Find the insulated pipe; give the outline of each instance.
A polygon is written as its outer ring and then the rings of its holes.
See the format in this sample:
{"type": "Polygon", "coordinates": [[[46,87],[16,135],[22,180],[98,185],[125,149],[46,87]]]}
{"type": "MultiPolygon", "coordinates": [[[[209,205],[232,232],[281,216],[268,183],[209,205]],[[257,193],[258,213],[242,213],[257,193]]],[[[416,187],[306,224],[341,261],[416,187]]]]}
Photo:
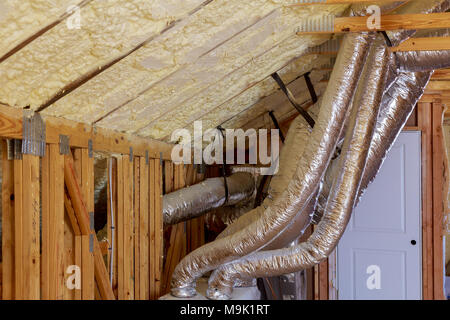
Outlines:
{"type": "Polygon", "coordinates": [[[214,271],[210,279],[207,297],[213,299],[229,299],[236,277],[247,278],[275,276],[295,272],[315,265],[327,257],[333,251],[344,232],[351,215],[356,200],[376,122],[383,92],[386,84],[389,56],[388,50],[381,41],[377,41],[371,52],[355,97],[348,130],[344,142],[343,153],[339,165],[339,175],[335,178],[329,200],[326,207],[326,214],[310,238],[306,242],[290,248],[271,251],[257,252],[232,263],[226,264],[214,271]]]}
{"type": "MultiPolygon", "coordinates": [[[[423,94],[426,87],[431,77],[432,72],[411,73],[407,72],[400,74],[389,90],[384,94],[373,139],[370,146],[368,159],[361,185],[358,198],[358,202],[371,182],[374,180],[385,159],[414,109],[423,94]]],[[[323,214],[330,190],[330,182],[337,172],[335,166],[330,166],[327,172],[323,190],[319,198],[319,202],[315,215],[319,221],[323,214]]]]}
{"type": "MultiPolygon", "coordinates": [[[[265,208],[269,207],[275,198],[282,194],[293,177],[296,171],[298,163],[303,153],[311,133],[310,129],[305,125],[302,117],[301,116],[294,119],[286,136],[284,146],[281,150],[279,159],[279,170],[272,179],[269,187],[268,194],[262,205],[265,208]]],[[[232,234],[244,228],[261,217],[263,210],[252,210],[239,217],[236,221],[227,227],[216,239],[220,239],[232,234]]]]}
{"type": "Polygon", "coordinates": [[[450,67],[450,50],[444,50],[440,51],[418,51],[400,52],[396,52],[397,65],[400,71],[420,72],[429,71],[450,67]]]}
{"type": "Polygon", "coordinates": [[[242,172],[238,172],[226,178],[228,190],[228,196],[225,189],[224,178],[211,178],[192,186],[175,191],[163,197],[163,214],[164,224],[171,225],[196,218],[214,209],[227,205],[233,205],[251,197],[255,188],[255,182],[253,177],[250,173],[242,172]]]}
{"type": "Polygon", "coordinates": [[[364,176],[361,184],[360,197],[367,187],[374,179],[386,157],[396,140],[421,97],[431,77],[433,72],[422,72],[420,73],[401,73],[391,89],[383,98],[382,109],[381,108],[377,127],[369,151],[369,157],[364,176]]]}
{"type": "MultiPolygon", "coordinates": [[[[191,297],[196,295],[195,286],[196,279],[205,273],[227,263],[261,249],[276,236],[283,232],[297,213],[305,208],[317,188],[334,151],[349,109],[367,54],[369,46],[373,39],[373,34],[361,33],[363,34],[347,34],[338,55],[336,66],[333,70],[329,84],[323,98],[318,120],[306,147],[293,180],[289,184],[287,188],[280,196],[273,200],[273,204],[265,210],[261,218],[252,223],[244,229],[232,235],[210,243],[196,250],[183,259],[177,266],[172,277],[172,294],[177,297],[191,297]]],[[[255,210],[264,210],[260,207],[255,210]]]]}

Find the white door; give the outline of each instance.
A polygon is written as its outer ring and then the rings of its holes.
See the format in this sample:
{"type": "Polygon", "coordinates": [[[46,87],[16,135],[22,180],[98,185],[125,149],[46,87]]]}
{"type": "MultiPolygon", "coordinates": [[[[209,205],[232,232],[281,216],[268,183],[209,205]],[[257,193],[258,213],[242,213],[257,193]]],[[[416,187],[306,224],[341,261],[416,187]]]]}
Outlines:
{"type": "Polygon", "coordinates": [[[388,155],[376,179],[369,187],[355,210],[345,233],[338,246],[337,255],[338,298],[346,300],[364,300],[395,299],[404,300],[421,299],[421,290],[422,286],[421,273],[422,266],[421,252],[421,132],[403,132],[388,155]]]}

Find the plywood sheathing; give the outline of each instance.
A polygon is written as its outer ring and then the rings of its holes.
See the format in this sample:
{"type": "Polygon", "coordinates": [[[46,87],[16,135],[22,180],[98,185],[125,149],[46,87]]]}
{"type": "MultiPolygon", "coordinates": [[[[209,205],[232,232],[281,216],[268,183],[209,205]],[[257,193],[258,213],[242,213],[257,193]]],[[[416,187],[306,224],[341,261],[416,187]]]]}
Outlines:
{"type": "MultiPolygon", "coordinates": [[[[227,112],[236,114],[255,103],[255,94],[261,98],[269,93],[255,89],[255,85],[303,54],[307,48],[328,40],[328,36],[295,36],[295,28],[303,19],[331,14],[340,15],[348,5],[320,6],[309,6],[294,8],[284,8],[281,2],[263,0],[247,2],[235,0],[215,0],[191,15],[187,14],[200,5],[198,1],[183,1],[183,7],[169,13],[173,16],[154,20],[145,13],[155,11],[150,5],[142,7],[141,1],[119,1],[107,0],[90,3],[81,9],[82,30],[68,30],[65,23],[60,24],[5,61],[0,66],[1,82],[0,101],[22,107],[29,105],[35,108],[44,103],[62,88],[89,71],[121,54],[141,39],[162,29],[164,24],[174,20],[173,15],[178,12],[181,21],[158,37],[50,106],[44,113],[87,123],[95,123],[99,126],[150,137],[165,137],[175,128],[186,126],[199,115],[214,114],[216,108],[223,104],[239,106],[237,112],[231,107],[226,107],[227,112]],[[116,37],[116,26],[130,19],[135,32],[116,37]],[[240,95],[249,88],[254,90],[248,97],[240,95]],[[176,123],[167,128],[166,123],[175,119],[176,123]],[[108,8],[121,14],[108,14],[108,8]],[[140,38],[139,30],[147,30],[140,38]],[[141,8],[138,14],[134,8],[141,8]]],[[[172,1],[151,2],[153,6],[168,6],[172,1]]],[[[305,61],[310,69],[314,60],[305,61]]]]}

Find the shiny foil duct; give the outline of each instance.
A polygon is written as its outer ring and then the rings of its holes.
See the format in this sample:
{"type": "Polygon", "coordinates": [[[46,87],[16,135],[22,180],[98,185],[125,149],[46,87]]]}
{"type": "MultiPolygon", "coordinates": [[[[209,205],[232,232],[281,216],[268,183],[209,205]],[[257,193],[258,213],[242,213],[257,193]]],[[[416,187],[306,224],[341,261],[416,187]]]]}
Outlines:
{"type": "Polygon", "coordinates": [[[330,82],[324,95],[318,119],[304,152],[299,162],[297,170],[287,189],[280,195],[273,200],[273,204],[265,209],[261,217],[240,231],[206,245],[196,250],[183,259],[177,266],[172,277],[172,295],[179,297],[191,297],[196,295],[195,287],[196,281],[202,274],[261,249],[269,242],[286,229],[298,212],[304,210],[318,187],[336,147],[337,141],[341,133],[359,79],[366,59],[369,46],[375,35],[363,33],[364,34],[349,34],[345,36],[337,58],[336,65],[331,75],[330,82]]]}
{"type": "Polygon", "coordinates": [[[397,60],[397,64],[400,71],[421,72],[428,71],[432,71],[438,69],[446,68],[450,67],[450,50],[443,50],[441,51],[420,51],[398,52],[397,51],[395,55],[397,60]]]}
{"type": "Polygon", "coordinates": [[[386,83],[389,58],[389,53],[380,37],[373,46],[364,68],[363,74],[356,93],[354,101],[348,129],[345,138],[342,155],[339,164],[339,174],[334,180],[329,199],[326,206],[325,215],[310,238],[305,243],[285,249],[271,251],[257,252],[232,263],[226,264],[214,271],[210,279],[207,295],[211,299],[229,299],[237,277],[246,278],[279,276],[283,274],[292,273],[318,264],[333,251],[344,232],[350,218],[357,197],[360,184],[366,163],[369,148],[375,127],[382,96],[386,83]]]}
{"type": "Polygon", "coordinates": [[[226,194],[224,177],[211,178],[192,186],[175,191],[163,197],[163,212],[164,224],[169,225],[175,224],[196,218],[214,209],[227,205],[234,205],[252,196],[255,188],[255,182],[253,177],[250,173],[238,172],[226,178],[228,189],[228,199],[226,194]]]}
{"type": "Polygon", "coordinates": [[[298,117],[293,120],[286,136],[283,148],[281,150],[280,154],[279,169],[276,175],[272,178],[268,192],[268,195],[262,205],[261,209],[256,210],[252,210],[243,215],[232,224],[225,229],[217,238],[218,239],[228,236],[244,228],[261,217],[261,215],[264,211],[263,208],[268,208],[275,198],[279,195],[286,189],[293,177],[296,171],[298,163],[304,151],[306,145],[311,133],[309,126],[306,125],[302,117],[298,117]]]}

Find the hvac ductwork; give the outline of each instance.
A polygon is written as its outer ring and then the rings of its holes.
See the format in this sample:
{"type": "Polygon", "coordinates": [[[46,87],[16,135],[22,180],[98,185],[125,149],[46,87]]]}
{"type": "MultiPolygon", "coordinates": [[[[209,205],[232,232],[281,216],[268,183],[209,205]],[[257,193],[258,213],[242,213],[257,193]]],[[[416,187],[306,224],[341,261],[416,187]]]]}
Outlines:
{"type": "MultiPolygon", "coordinates": [[[[390,88],[384,95],[382,101],[375,132],[370,146],[368,158],[361,185],[358,198],[358,203],[367,188],[377,175],[388,153],[391,149],[414,109],[423,94],[426,87],[431,77],[432,72],[413,73],[401,73],[390,88]]],[[[331,182],[337,171],[336,160],[328,169],[324,183],[324,188],[319,197],[319,203],[316,210],[315,216],[319,222],[323,215],[331,186],[331,182]]]]}
{"type": "Polygon", "coordinates": [[[388,49],[378,40],[377,44],[373,46],[364,70],[354,101],[349,126],[344,143],[343,152],[339,164],[339,175],[335,178],[323,219],[319,224],[310,238],[305,243],[286,249],[254,253],[236,262],[225,265],[215,271],[210,279],[210,284],[207,295],[213,299],[229,299],[236,277],[246,278],[274,276],[295,272],[318,264],[332,252],[344,232],[351,215],[356,200],[377,118],[382,95],[386,82],[389,58],[388,49]]]}
{"type": "Polygon", "coordinates": [[[169,225],[175,224],[196,218],[214,209],[224,206],[231,206],[251,197],[255,189],[255,182],[253,177],[250,173],[238,172],[226,178],[226,186],[223,178],[210,178],[200,183],[168,194],[163,197],[163,212],[164,224],[169,225]]]}
{"type": "Polygon", "coordinates": [[[299,162],[296,173],[283,193],[274,199],[272,205],[267,208],[261,206],[254,210],[262,210],[261,218],[255,221],[242,230],[197,249],[182,260],[175,270],[172,277],[172,294],[177,297],[191,297],[196,295],[195,286],[196,281],[202,274],[261,249],[287,228],[294,217],[307,206],[318,186],[333,154],[344,124],[363,67],[366,59],[369,46],[373,39],[373,35],[365,34],[350,34],[345,36],[342,46],[337,58],[336,66],[332,73],[329,84],[323,98],[318,120],[299,162]]]}
{"type": "Polygon", "coordinates": [[[438,69],[446,68],[450,67],[450,50],[445,50],[443,51],[421,51],[399,52],[396,53],[397,64],[400,71],[413,72],[419,72],[432,71],[438,69]]]}
{"type": "MultiPolygon", "coordinates": [[[[293,224],[299,213],[305,215],[312,196],[317,189],[319,180],[304,178],[304,186],[298,186],[305,173],[301,168],[309,168],[308,175],[314,177],[323,175],[332,152],[327,153],[328,158],[325,167],[323,162],[316,162],[318,158],[324,160],[323,155],[317,155],[316,161],[313,156],[309,157],[306,153],[311,150],[312,141],[335,141],[341,131],[332,137],[324,130],[320,139],[316,127],[299,162],[299,168],[288,187],[278,199],[274,199],[272,205],[256,214],[245,216],[252,217],[249,225],[243,229],[238,228],[217,241],[199,249],[184,259],[177,268],[174,274],[172,284],[172,295],[183,297],[195,295],[195,278],[223,263],[223,267],[216,271],[211,279],[211,286],[222,290],[209,290],[210,298],[227,297],[227,290],[231,290],[238,273],[245,277],[277,275],[297,270],[299,268],[289,269],[298,261],[298,251],[291,249],[263,252],[255,252],[269,247],[280,235],[279,231],[287,231],[293,224]],[[304,198],[304,190],[309,190],[309,197],[304,198]],[[287,269],[283,269],[283,261],[287,262],[287,269]],[[286,203],[277,202],[284,197],[286,203]],[[293,199],[294,194],[299,195],[299,199],[293,199]],[[246,256],[240,260],[236,259],[246,256]]],[[[344,155],[340,160],[338,170],[339,176],[335,177],[325,216],[314,235],[305,244],[300,246],[304,255],[303,263],[312,266],[330,253],[328,249],[334,248],[343,231],[340,227],[347,222],[357,198],[359,187],[355,188],[355,181],[361,181],[365,163],[360,167],[348,169],[362,159],[366,160],[369,145],[366,145],[366,150],[353,150],[349,146],[358,145],[372,136],[367,127],[363,128],[358,126],[366,119],[352,118],[355,125],[349,128],[360,128],[353,137],[347,134],[344,155]],[[352,192],[348,194],[343,189],[350,184],[352,192]],[[326,230],[330,227],[334,231],[327,236],[326,230]],[[340,197],[344,191],[348,198],[340,197]]],[[[355,60],[339,60],[350,35],[346,35],[332,76],[321,108],[318,123],[327,122],[324,109],[332,113],[338,111],[340,106],[333,105],[329,94],[336,85],[343,85],[332,78],[335,73],[355,72],[355,60]]],[[[441,12],[448,5],[450,1],[430,1],[425,4],[416,2],[405,5],[397,13],[441,12]]],[[[415,32],[399,32],[389,34],[393,42],[399,43],[415,32]]],[[[353,96],[353,91],[347,89],[351,87],[346,82],[340,89],[348,95],[353,96]]],[[[379,96],[397,79],[391,75],[386,88],[382,87],[379,96]]],[[[352,48],[356,53],[362,44],[355,40],[356,48],[352,48]]],[[[355,108],[360,107],[364,110],[364,106],[355,103],[355,108]]],[[[358,82],[359,77],[350,78],[358,82]]],[[[345,116],[339,126],[344,124],[345,116]]],[[[386,146],[385,154],[390,146],[386,146]]],[[[319,153],[324,150],[316,149],[319,153]]],[[[392,63],[385,63],[391,67],[392,63]]],[[[336,117],[330,114],[330,118],[336,117]]]]}

